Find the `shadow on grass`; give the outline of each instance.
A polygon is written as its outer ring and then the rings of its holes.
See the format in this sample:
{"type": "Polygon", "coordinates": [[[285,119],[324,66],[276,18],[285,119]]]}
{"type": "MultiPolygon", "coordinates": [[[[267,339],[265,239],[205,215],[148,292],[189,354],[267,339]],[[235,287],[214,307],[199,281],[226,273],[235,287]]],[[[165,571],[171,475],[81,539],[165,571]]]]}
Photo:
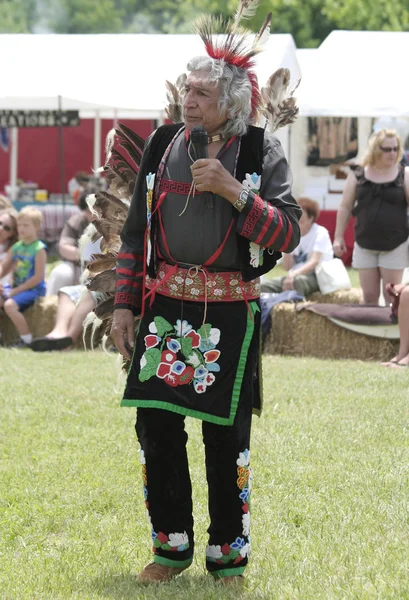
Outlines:
{"type": "Polygon", "coordinates": [[[204,600],[222,598],[238,598],[246,595],[245,587],[240,589],[235,586],[231,588],[224,587],[219,583],[214,582],[210,575],[197,575],[183,574],[167,584],[142,584],[137,581],[137,574],[107,574],[103,577],[92,580],[87,587],[89,593],[98,594],[99,596],[117,600],[146,599],[150,598],[155,599],[177,598],[182,600],[204,600]]]}

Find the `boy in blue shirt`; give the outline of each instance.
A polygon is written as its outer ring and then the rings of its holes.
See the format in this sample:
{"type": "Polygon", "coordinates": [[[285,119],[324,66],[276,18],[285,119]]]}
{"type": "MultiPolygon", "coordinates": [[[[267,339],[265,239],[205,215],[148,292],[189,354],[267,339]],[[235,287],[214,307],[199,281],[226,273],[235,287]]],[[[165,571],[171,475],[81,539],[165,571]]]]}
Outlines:
{"type": "Polygon", "coordinates": [[[6,257],[0,264],[0,277],[12,270],[13,282],[11,289],[6,290],[0,286],[0,306],[13,323],[20,336],[20,341],[12,347],[23,348],[29,346],[32,341],[32,337],[25,318],[22,313],[34,303],[37,298],[45,296],[46,290],[45,278],[46,254],[46,245],[38,238],[42,217],[41,212],[33,207],[26,207],[21,210],[17,217],[17,225],[19,240],[10,248],[6,257]]]}

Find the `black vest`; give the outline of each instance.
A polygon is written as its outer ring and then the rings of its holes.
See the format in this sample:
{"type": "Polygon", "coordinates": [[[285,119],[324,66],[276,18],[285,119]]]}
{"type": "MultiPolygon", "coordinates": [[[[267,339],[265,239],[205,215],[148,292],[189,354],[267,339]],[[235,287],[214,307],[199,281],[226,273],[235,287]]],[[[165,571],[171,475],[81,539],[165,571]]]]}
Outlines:
{"type": "MultiPolygon", "coordinates": [[[[236,179],[242,182],[245,178],[246,173],[262,173],[264,130],[257,127],[250,126],[247,133],[241,139],[241,145],[236,172],[236,179]]],[[[281,256],[280,251],[266,250],[263,257],[263,266],[255,267],[250,265],[249,239],[237,234],[237,238],[240,261],[240,269],[243,281],[249,281],[259,277],[273,268],[281,256]]],[[[150,172],[156,173],[162,158],[168,146],[177,132],[184,125],[180,124],[166,125],[159,127],[151,141],[144,176],[150,172]]],[[[151,237],[151,246],[152,250],[148,270],[149,276],[154,278],[156,274],[157,257],[156,248],[157,225],[158,221],[157,212],[153,213],[158,199],[154,193],[152,206],[151,237]]],[[[240,214],[232,207],[232,213],[236,222],[240,214]]]]}

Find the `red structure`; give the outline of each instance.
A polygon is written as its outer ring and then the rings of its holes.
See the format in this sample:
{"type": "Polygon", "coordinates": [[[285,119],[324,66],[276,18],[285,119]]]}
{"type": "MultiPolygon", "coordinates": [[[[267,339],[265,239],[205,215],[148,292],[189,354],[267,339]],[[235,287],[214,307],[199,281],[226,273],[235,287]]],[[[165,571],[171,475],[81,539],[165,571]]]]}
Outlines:
{"type": "MultiPolygon", "coordinates": [[[[21,128],[18,133],[18,178],[23,180],[36,182],[40,188],[45,189],[52,193],[61,193],[60,161],[58,132],[58,128],[21,128]]],[[[63,129],[64,143],[65,176],[66,184],[79,171],[92,172],[93,164],[94,124],[93,119],[82,119],[79,127],[67,127],[63,129]]],[[[150,120],[126,120],[118,119],[145,139],[154,130],[154,122],[150,120]]],[[[4,190],[4,186],[9,183],[10,152],[5,152],[0,149],[0,194],[4,190]]],[[[113,120],[104,118],[101,122],[101,131],[102,145],[100,161],[101,166],[104,161],[104,143],[106,135],[113,126],[113,120]]]]}

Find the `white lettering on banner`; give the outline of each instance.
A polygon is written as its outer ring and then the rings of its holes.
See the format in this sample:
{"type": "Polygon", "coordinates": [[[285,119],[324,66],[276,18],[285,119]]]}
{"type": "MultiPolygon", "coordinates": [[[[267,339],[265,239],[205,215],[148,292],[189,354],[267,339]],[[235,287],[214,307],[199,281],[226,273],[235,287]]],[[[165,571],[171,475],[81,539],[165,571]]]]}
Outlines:
{"type": "Polygon", "coordinates": [[[0,127],[8,128],[11,127],[28,128],[38,127],[77,126],[80,124],[79,111],[53,111],[49,110],[39,111],[23,111],[1,110],[0,113],[0,127]]]}

